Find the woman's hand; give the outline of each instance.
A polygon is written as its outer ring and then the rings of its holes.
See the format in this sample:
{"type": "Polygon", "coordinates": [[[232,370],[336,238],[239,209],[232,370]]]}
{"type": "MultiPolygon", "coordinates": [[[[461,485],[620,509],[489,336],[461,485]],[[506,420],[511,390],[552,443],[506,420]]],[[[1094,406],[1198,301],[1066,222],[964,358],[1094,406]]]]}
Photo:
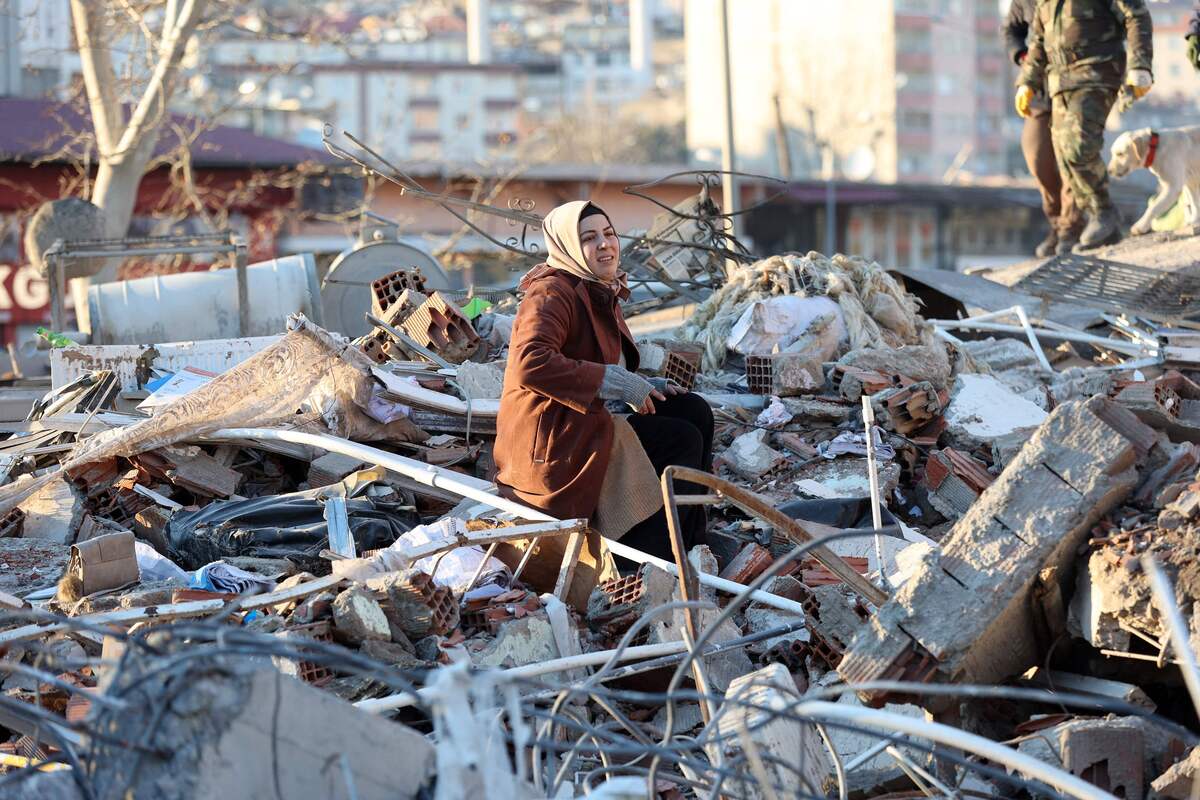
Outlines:
{"type": "Polygon", "coordinates": [[[649,378],[650,383],[659,394],[659,400],[665,400],[666,396],[670,396],[686,394],[687,390],[667,378],[657,377],[649,378]]]}
{"type": "Polygon", "coordinates": [[[641,407],[637,409],[637,413],[646,414],[656,414],[656,409],[654,403],[655,399],[662,401],[666,400],[664,394],[656,389],[652,389],[649,395],[641,407]]]}

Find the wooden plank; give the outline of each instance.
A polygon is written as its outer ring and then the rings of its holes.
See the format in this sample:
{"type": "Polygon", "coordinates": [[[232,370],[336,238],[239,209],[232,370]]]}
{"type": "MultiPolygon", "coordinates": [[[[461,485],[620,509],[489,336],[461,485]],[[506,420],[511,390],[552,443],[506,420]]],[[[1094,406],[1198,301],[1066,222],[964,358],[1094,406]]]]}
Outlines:
{"type": "Polygon", "coordinates": [[[576,531],[570,535],[560,568],[554,591],[554,595],[559,599],[566,602],[567,596],[584,541],[584,532],[576,531]]]}

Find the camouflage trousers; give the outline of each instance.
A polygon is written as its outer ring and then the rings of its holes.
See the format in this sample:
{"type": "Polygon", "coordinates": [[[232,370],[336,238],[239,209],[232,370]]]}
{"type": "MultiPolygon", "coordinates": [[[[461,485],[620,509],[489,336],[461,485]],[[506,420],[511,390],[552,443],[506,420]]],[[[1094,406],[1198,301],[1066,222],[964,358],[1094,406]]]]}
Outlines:
{"type": "Polygon", "coordinates": [[[1078,207],[1094,215],[1111,208],[1106,168],[1102,155],[1106,121],[1117,97],[1118,87],[1086,87],[1059,92],[1052,98],[1051,132],[1055,154],[1064,184],[1068,186],[1078,207]]]}

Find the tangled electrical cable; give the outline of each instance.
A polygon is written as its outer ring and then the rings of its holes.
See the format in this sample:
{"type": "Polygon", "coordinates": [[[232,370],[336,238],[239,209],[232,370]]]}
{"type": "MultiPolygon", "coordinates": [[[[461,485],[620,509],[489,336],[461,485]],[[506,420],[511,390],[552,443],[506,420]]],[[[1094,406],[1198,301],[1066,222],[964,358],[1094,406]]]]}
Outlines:
{"type": "MultiPolygon", "coordinates": [[[[1178,725],[1123,701],[1061,691],[1003,686],[940,685],[897,681],[816,686],[803,693],[776,689],[774,696],[708,693],[682,683],[692,663],[803,629],[802,619],[718,643],[719,631],[771,578],[814,547],[863,533],[829,535],[793,548],[722,607],[708,600],[670,601],[642,613],[599,667],[582,679],[552,672],[532,677],[492,670],[467,672],[470,682],[505,699],[484,720],[508,747],[512,774],[549,798],[569,784],[588,795],[612,779],[645,781],[649,788],[671,784],[689,796],[717,798],[849,797],[852,773],[877,758],[888,758],[928,796],[967,796],[963,782],[972,772],[1010,795],[1020,791],[1098,799],[1109,795],[1058,768],[1039,762],[1013,748],[945,725],[837,701],[857,691],[882,691],[909,697],[1009,700],[1136,716],[1191,745],[1197,736],[1178,725]],[[622,666],[635,640],[660,619],[702,609],[711,615],[685,651],[622,666]],[[677,732],[680,706],[711,702],[718,712],[695,733],[677,732]],[[818,749],[783,755],[764,746],[762,736],[781,727],[818,749]],[[668,666],[674,670],[664,691],[628,689],[621,680],[668,666]],[[838,732],[876,741],[850,761],[835,746],[838,732]],[[630,710],[662,707],[664,724],[658,728],[630,710]]],[[[426,670],[401,670],[334,643],[287,636],[230,624],[233,605],[221,614],[116,632],[79,618],[53,617],[69,633],[114,636],[124,648],[116,661],[57,661],[35,657],[33,665],[0,660],[0,672],[21,675],[58,692],[84,692],[57,672],[87,665],[106,670],[104,693],[86,692],[93,705],[86,719],[72,722],[34,703],[0,695],[0,709],[7,727],[31,731],[57,748],[56,754],[0,777],[0,795],[50,763],[64,763],[83,798],[101,800],[118,796],[146,760],[170,758],[162,734],[175,700],[204,676],[219,676],[237,661],[272,659],[314,662],[344,675],[366,678],[373,697],[394,691],[411,697],[415,711],[433,721],[433,738],[438,746],[450,746],[450,734],[438,724],[438,701],[423,694],[432,677],[426,670]],[[149,709],[136,729],[110,724],[129,708],[149,709]],[[114,751],[124,758],[124,772],[111,769],[114,751]]],[[[46,613],[17,612],[0,622],[31,618],[47,621],[46,613]]],[[[272,748],[272,769],[286,769],[286,754],[272,748]]],[[[27,649],[39,651],[38,642],[26,642],[27,649]]]]}

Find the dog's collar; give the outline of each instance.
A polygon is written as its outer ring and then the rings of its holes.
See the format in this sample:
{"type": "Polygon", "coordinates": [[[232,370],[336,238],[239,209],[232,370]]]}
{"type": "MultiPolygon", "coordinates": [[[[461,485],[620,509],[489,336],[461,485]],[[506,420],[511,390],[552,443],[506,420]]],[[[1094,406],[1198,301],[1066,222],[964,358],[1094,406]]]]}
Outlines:
{"type": "Polygon", "coordinates": [[[1155,160],[1160,138],[1158,132],[1151,132],[1148,151],[1147,155],[1144,162],[1144,167],[1149,168],[1153,166],[1155,160]]]}

